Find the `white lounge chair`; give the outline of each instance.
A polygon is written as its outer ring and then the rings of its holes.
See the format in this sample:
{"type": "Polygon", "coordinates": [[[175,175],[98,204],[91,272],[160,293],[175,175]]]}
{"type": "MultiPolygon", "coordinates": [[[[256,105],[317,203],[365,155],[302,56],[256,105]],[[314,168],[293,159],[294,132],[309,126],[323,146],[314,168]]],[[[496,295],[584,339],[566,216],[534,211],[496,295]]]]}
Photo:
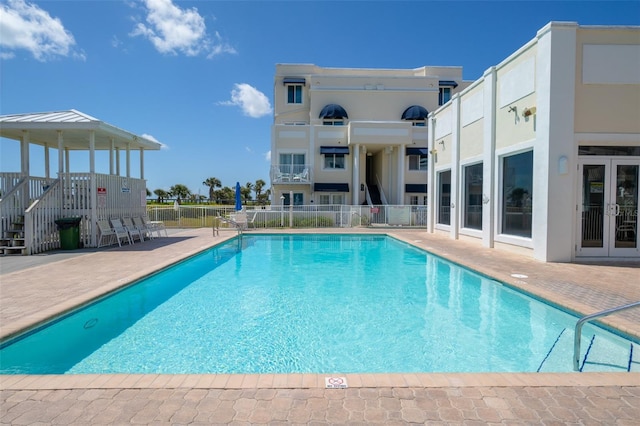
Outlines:
{"type": "Polygon", "coordinates": [[[293,179],[294,183],[295,181],[300,182],[304,182],[308,180],[309,172],[308,168],[306,168],[301,172],[303,173],[295,174],[294,174],[293,179]]]}
{"type": "Polygon", "coordinates": [[[102,242],[107,237],[107,244],[103,244],[105,245],[109,245],[113,244],[114,240],[116,237],[116,233],[111,227],[108,221],[104,220],[97,220],[98,231],[99,229],[98,248],[103,246],[102,242]]]}
{"type": "Polygon", "coordinates": [[[150,240],[154,238],[153,234],[153,230],[152,227],[146,224],[145,223],[141,217],[133,217],[132,219],[134,224],[140,232],[150,240]]]}
{"type": "Polygon", "coordinates": [[[125,238],[130,245],[134,243],[129,233],[124,226],[120,220],[116,218],[114,219],[110,219],[111,227],[116,234],[117,241],[119,246],[121,246],[120,239],[125,238]]]}
{"type": "Polygon", "coordinates": [[[155,232],[158,237],[162,236],[161,235],[161,232],[164,231],[165,236],[169,236],[163,221],[151,221],[146,217],[144,216],[141,218],[144,223],[155,232]]]}
{"type": "Polygon", "coordinates": [[[137,237],[141,243],[144,241],[143,233],[133,222],[132,218],[126,217],[122,219],[122,222],[125,228],[133,240],[137,237]]]}

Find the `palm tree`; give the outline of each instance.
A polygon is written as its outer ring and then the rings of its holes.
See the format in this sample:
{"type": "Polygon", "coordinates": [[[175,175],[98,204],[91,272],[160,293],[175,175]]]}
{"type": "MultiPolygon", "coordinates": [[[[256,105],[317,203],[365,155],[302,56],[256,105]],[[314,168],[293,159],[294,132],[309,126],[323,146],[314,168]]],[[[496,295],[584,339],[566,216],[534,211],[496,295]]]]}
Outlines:
{"type": "Polygon", "coordinates": [[[187,199],[191,193],[191,192],[186,185],[180,184],[176,184],[171,187],[169,191],[171,195],[176,197],[178,202],[180,202],[180,199],[187,199]]]}
{"type": "Polygon", "coordinates": [[[216,200],[218,203],[225,204],[233,204],[235,196],[235,188],[233,189],[229,187],[223,187],[222,189],[218,190],[215,192],[216,200]]]}
{"type": "Polygon", "coordinates": [[[256,194],[256,199],[259,199],[263,188],[266,184],[267,183],[263,180],[261,179],[257,179],[254,185],[254,191],[256,194]]]}
{"type": "Polygon", "coordinates": [[[251,193],[253,186],[254,185],[250,182],[247,182],[244,188],[244,191],[242,191],[243,196],[245,199],[245,201],[249,201],[253,198],[251,198],[251,193]]]}
{"type": "Polygon", "coordinates": [[[166,191],[162,189],[156,189],[152,192],[157,196],[157,202],[161,204],[161,203],[165,202],[163,201],[171,195],[166,191]]]}
{"type": "Polygon", "coordinates": [[[214,177],[210,177],[205,180],[202,184],[210,189],[209,190],[209,201],[213,202],[215,198],[215,188],[218,188],[222,187],[221,182],[220,180],[214,177]]]}

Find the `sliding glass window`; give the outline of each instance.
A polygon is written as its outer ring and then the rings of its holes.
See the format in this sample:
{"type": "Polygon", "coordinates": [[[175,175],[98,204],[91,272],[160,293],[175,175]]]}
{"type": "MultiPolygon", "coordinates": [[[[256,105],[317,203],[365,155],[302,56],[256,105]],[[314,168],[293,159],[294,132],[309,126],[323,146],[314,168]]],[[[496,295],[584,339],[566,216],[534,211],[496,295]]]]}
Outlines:
{"type": "Polygon", "coordinates": [[[533,156],[533,151],[524,152],[524,153],[503,157],[502,206],[501,217],[502,226],[501,233],[506,234],[530,238],[532,234],[533,156]]]}
{"type": "Polygon", "coordinates": [[[437,223],[446,225],[450,225],[451,195],[451,171],[448,170],[438,173],[438,206],[437,223]]]}
{"type": "Polygon", "coordinates": [[[480,163],[464,167],[464,189],[463,228],[482,230],[482,197],[483,175],[483,164],[480,163]]]}

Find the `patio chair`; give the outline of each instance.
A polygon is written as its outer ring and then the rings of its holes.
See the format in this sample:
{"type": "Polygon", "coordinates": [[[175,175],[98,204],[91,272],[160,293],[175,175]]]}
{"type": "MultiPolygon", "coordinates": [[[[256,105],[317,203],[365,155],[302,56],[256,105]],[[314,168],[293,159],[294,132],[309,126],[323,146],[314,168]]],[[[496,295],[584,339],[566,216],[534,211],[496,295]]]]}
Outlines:
{"type": "Polygon", "coordinates": [[[294,173],[293,180],[294,181],[301,182],[305,182],[308,180],[309,172],[308,168],[306,168],[301,172],[303,173],[295,174],[294,173]]]}
{"type": "Polygon", "coordinates": [[[120,239],[126,239],[129,244],[134,244],[133,240],[132,240],[131,236],[122,223],[120,219],[114,218],[116,219],[110,219],[111,227],[114,231],[116,235],[117,241],[119,246],[121,246],[120,239]]]}
{"type": "Polygon", "coordinates": [[[108,221],[104,220],[97,220],[97,224],[99,232],[98,245],[98,249],[104,245],[102,244],[104,238],[108,238],[108,244],[104,244],[109,245],[113,244],[114,240],[116,237],[116,233],[111,227],[108,221]]]}
{"type": "Polygon", "coordinates": [[[240,229],[246,229],[248,225],[248,221],[247,214],[243,209],[243,211],[239,211],[234,214],[236,215],[231,215],[231,218],[236,227],[240,229]]]}
{"type": "Polygon", "coordinates": [[[133,217],[132,219],[134,224],[140,232],[150,240],[154,238],[153,233],[154,232],[153,228],[149,225],[145,224],[145,223],[141,217],[133,217]]]}
{"type": "Polygon", "coordinates": [[[136,226],[135,225],[130,217],[126,217],[122,219],[122,222],[125,228],[134,242],[135,242],[136,235],[140,242],[143,242],[144,240],[143,234],[141,230],[136,226]]]}
{"type": "Polygon", "coordinates": [[[168,234],[165,225],[163,221],[150,221],[146,216],[142,216],[141,218],[144,223],[155,232],[158,237],[162,236],[161,233],[163,230],[166,237],[168,234]]]}

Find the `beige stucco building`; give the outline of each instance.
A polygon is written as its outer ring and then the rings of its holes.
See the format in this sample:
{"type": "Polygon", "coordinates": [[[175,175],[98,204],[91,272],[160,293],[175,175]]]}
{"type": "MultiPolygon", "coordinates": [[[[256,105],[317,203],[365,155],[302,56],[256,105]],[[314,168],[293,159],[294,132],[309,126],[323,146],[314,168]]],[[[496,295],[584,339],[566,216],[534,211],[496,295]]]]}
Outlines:
{"type": "Polygon", "coordinates": [[[427,230],[461,238],[474,239],[484,246],[515,250],[544,261],[567,261],[596,258],[640,258],[637,211],[640,162],[640,27],[582,26],[569,22],[552,22],[539,30],[532,40],[473,82],[463,82],[461,67],[427,67],[409,70],[330,69],[307,65],[277,65],[275,80],[275,119],[272,131],[272,160],[271,177],[274,199],[288,204],[292,193],[294,204],[427,204],[427,230]]]}

